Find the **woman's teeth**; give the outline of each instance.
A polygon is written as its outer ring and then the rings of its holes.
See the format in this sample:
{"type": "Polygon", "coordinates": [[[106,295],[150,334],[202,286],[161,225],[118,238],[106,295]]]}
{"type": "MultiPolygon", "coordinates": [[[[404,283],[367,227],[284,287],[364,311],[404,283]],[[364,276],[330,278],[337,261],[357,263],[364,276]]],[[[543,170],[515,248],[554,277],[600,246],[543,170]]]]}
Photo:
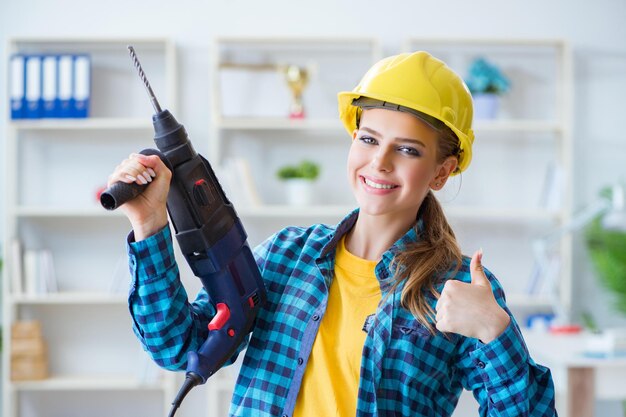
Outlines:
{"type": "Polygon", "coordinates": [[[365,183],[369,186],[373,188],[380,189],[391,189],[396,187],[397,186],[391,185],[380,184],[372,181],[366,178],[364,178],[365,183]]]}

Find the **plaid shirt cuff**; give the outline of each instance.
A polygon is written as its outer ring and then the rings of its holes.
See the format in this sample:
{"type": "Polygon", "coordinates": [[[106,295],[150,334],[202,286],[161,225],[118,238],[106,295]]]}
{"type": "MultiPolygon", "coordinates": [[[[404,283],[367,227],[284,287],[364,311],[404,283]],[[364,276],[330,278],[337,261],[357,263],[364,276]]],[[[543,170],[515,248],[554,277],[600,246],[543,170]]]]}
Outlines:
{"type": "Polygon", "coordinates": [[[500,384],[504,381],[515,379],[522,373],[527,372],[528,367],[528,363],[530,359],[528,351],[520,331],[512,317],[509,325],[500,336],[487,344],[477,341],[477,348],[469,354],[475,365],[484,372],[482,376],[484,382],[489,386],[495,386],[500,384]]]}
{"type": "Polygon", "coordinates": [[[156,271],[166,271],[175,266],[175,259],[173,249],[171,232],[169,224],[155,234],[145,239],[138,242],[134,241],[134,231],[130,232],[127,238],[127,248],[132,275],[138,278],[141,283],[149,282],[160,277],[156,271]]]}

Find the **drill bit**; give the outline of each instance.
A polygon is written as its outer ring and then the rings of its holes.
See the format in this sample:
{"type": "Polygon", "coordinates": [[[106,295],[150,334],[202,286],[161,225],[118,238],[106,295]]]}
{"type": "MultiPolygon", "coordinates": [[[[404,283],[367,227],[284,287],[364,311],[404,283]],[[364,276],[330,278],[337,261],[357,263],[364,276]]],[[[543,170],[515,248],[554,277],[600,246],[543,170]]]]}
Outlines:
{"type": "Polygon", "coordinates": [[[133,47],[129,45],[128,48],[129,52],[134,64],[138,71],[139,75],[142,80],[150,98],[152,104],[157,114],[163,112],[147,79],[143,70],[133,47]]]}

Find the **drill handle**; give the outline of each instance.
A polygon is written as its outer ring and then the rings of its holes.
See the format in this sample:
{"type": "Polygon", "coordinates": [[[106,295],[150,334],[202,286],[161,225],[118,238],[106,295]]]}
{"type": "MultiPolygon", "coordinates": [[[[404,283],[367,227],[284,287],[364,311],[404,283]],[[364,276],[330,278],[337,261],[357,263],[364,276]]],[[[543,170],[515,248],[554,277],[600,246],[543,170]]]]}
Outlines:
{"type": "MultiPolygon", "coordinates": [[[[117,182],[101,193],[100,202],[103,207],[108,210],[115,210],[126,202],[132,200],[144,191],[149,184],[141,185],[134,182],[132,183],[117,182]]],[[[173,169],[171,164],[164,154],[155,149],[145,149],[139,152],[144,155],[158,155],[168,168],[172,171],[173,169]]]]}

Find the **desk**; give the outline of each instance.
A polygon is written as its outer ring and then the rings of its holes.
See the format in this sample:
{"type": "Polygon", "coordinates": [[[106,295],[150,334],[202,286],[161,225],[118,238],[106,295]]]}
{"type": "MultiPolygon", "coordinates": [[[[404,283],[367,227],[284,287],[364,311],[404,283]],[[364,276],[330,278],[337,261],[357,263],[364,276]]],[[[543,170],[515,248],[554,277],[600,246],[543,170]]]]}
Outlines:
{"type": "Polygon", "coordinates": [[[561,417],[593,417],[595,399],[626,400],[626,357],[606,358],[594,358],[583,355],[589,334],[559,335],[542,333],[524,332],[524,336],[531,355],[535,361],[550,368],[552,372],[556,390],[565,397],[561,403],[557,402],[557,409],[561,417]]]}

